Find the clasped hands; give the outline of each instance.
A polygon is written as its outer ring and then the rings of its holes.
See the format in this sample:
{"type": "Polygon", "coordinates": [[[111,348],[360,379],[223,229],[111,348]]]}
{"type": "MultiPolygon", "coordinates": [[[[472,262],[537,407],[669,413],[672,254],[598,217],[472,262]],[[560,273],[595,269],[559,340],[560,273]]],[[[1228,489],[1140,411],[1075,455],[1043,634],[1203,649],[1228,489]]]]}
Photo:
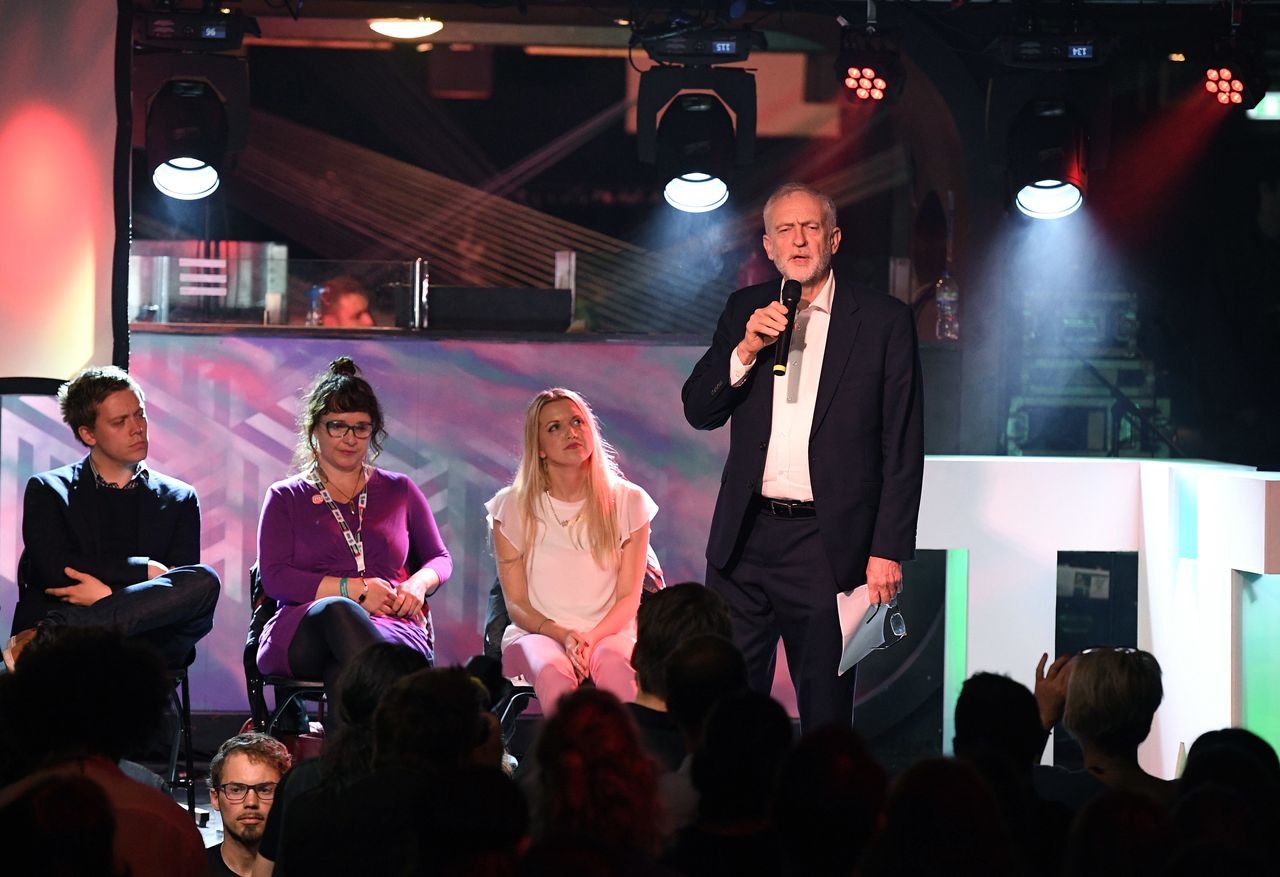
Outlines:
{"type": "Polygon", "coordinates": [[[405,618],[413,618],[421,613],[425,599],[425,585],[417,584],[407,580],[397,587],[387,580],[379,577],[366,577],[362,580],[369,587],[362,605],[370,615],[384,615],[405,618]]]}
{"type": "Polygon", "coordinates": [[[585,681],[590,674],[590,661],[594,646],[584,633],[574,630],[567,630],[562,644],[573,668],[579,682],[585,681]]]}

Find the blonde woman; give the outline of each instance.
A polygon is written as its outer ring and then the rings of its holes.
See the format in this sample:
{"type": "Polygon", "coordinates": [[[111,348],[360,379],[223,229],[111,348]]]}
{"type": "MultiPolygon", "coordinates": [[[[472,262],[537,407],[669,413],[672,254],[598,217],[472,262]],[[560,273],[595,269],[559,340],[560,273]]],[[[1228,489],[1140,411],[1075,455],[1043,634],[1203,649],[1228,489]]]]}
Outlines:
{"type": "Polygon", "coordinates": [[[572,390],[553,388],[538,393],[526,411],[522,458],[512,483],[486,504],[502,589],[512,622],[502,636],[503,672],[530,680],[545,711],[553,711],[558,698],[587,679],[626,702],[634,699],[637,683],[629,661],[635,640],[636,617],[646,565],[650,523],[658,508],[645,491],[621,476],[612,447],[601,437],[595,417],[585,400],[572,390]]]}

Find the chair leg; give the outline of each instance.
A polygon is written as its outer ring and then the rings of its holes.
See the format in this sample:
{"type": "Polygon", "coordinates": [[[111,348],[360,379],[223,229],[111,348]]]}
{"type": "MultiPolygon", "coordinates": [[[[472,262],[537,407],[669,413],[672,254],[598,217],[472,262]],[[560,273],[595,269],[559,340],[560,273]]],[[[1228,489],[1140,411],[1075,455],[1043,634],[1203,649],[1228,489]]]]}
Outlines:
{"type": "Polygon", "coordinates": [[[196,820],[194,765],[194,755],[192,749],[192,736],[189,680],[187,674],[183,673],[170,693],[170,700],[176,714],[177,722],[170,749],[166,779],[171,789],[180,784],[185,785],[189,815],[196,820]],[[185,777],[181,782],[178,777],[178,758],[180,748],[184,757],[185,777]]]}
{"type": "Polygon", "coordinates": [[[185,754],[186,783],[187,789],[188,810],[194,820],[196,816],[195,793],[195,775],[192,736],[190,695],[188,675],[184,673],[181,680],[182,702],[182,711],[181,718],[183,742],[185,754]]]}
{"type": "MultiPolygon", "coordinates": [[[[277,703],[276,707],[271,712],[266,726],[265,733],[269,735],[274,735],[275,727],[279,720],[286,712],[291,704],[297,701],[305,701],[305,690],[301,689],[295,689],[289,693],[283,702],[277,703]]],[[[277,698],[279,693],[279,689],[277,689],[277,698]]]]}
{"type": "Polygon", "coordinates": [[[182,701],[179,692],[180,683],[170,692],[170,702],[175,714],[176,723],[173,734],[169,754],[168,765],[165,777],[170,787],[176,786],[178,779],[178,761],[179,749],[183,741],[182,701]]]}

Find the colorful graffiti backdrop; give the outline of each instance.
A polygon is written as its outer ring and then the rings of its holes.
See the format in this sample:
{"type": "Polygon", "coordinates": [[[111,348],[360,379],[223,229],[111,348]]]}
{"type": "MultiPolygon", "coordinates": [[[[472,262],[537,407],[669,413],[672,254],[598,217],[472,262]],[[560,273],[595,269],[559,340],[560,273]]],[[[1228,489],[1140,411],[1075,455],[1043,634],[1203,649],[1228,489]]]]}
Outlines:
{"type": "MultiPolygon", "coordinates": [[[[482,504],[510,478],[517,460],[525,405],[535,392],[550,385],[578,389],[592,404],[630,479],[644,486],[661,507],[651,537],[670,582],[703,578],[705,537],[727,443],[727,432],[698,433],[684,423],[679,388],[702,348],[649,342],[577,341],[515,342],[402,338],[347,339],[282,336],[134,334],[131,370],[147,392],[154,468],[194,484],[203,508],[203,557],[224,579],[214,630],[202,644],[192,673],[193,701],[197,710],[246,710],[241,658],[247,622],[247,570],[256,557],[256,522],[267,485],[288,473],[300,391],[333,357],[352,355],[377,390],[387,416],[389,437],[378,465],[412,475],[428,497],[456,563],[452,579],[431,602],[442,662],[462,661],[479,652],[487,593],[495,574],[482,504]]],[[[0,627],[7,636],[16,594],[23,489],[31,474],[75,460],[85,453],[59,418],[55,400],[42,397],[6,397],[0,401],[0,627]]]]}

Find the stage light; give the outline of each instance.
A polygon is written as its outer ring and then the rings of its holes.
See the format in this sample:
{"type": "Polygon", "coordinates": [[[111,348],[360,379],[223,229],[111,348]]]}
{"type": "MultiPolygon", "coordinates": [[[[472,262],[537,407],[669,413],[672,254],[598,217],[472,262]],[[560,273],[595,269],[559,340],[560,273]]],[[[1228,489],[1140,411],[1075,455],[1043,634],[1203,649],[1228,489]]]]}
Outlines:
{"type": "Polygon", "coordinates": [[[247,65],[242,58],[230,55],[177,52],[135,53],[133,68],[134,104],[134,146],[145,151],[154,186],[166,196],[183,200],[198,200],[218,190],[223,173],[247,143],[249,92],[247,65]]]}
{"type": "Polygon", "coordinates": [[[222,102],[208,82],[188,80],[170,80],[157,93],[147,114],[146,149],[154,185],[165,195],[182,200],[196,200],[212,194],[219,186],[219,170],[227,145],[227,118],[222,102]]]}
{"type": "Polygon", "coordinates": [[[1071,215],[1083,205],[1087,190],[1086,134],[1083,126],[1070,106],[1062,100],[1037,100],[1028,103],[1014,120],[1010,130],[1009,161],[1010,182],[1015,206],[1023,214],[1036,219],[1054,219],[1071,215]]]}
{"type": "Polygon", "coordinates": [[[1221,67],[1211,67],[1206,70],[1204,85],[1207,91],[1214,96],[1219,104],[1243,104],[1245,86],[1243,81],[1236,77],[1233,70],[1228,66],[1221,67]]]}
{"type": "Polygon", "coordinates": [[[866,48],[867,38],[858,35],[855,41],[864,47],[846,46],[837,59],[836,72],[841,79],[846,99],[854,103],[868,102],[873,103],[885,101],[896,95],[901,85],[902,75],[896,53],[891,51],[883,51],[866,48]]]}
{"type": "Polygon", "coordinates": [[[1251,37],[1241,30],[1215,41],[1213,51],[1206,65],[1202,85],[1209,99],[1221,105],[1249,110],[1253,109],[1266,93],[1267,81],[1265,67],[1260,61],[1259,51],[1251,37]]]}
{"type": "Polygon", "coordinates": [[[727,202],[728,196],[728,186],[719,178],[703,173],[695,172],[671,179],[664,188],[664,199],[673,207],[684,212],[697,213],[713,211],[727,202]]]}
{"type": "Polygon", "coordinates": [[[846,68],[844,82],[847,98],[850,92],[856,100],[882,101],[885,97],[888,89],[888,83],[881,73],[886,72],[884,67],[878,68],[869,64],[861,67],[851,66],[846,68]]]}
{"type": "Polygon", "coordinates": [[[444,26],[442,22],[426,16],[414,19],[388,18],[369,19],[367,23],[371,30],[382,35],[397,39],[421,39],[435,34],[441,31],[444,26]]]}
{"type": "Polygon", "coordinates": [[[731,169],[734,138],[732,121],[726,108],[715,95],[697,92],[686,92],[677,96],[667,108],[658,127],[657,142],[660,170],[671,177],[664,190],[664,197],[673,207],[688,212],[705,212],[721,206],[727,199],[727,185],[724,181],[731,169]]]}
{"type": "Polygon", "coordinates": [[[864,29],[854,29],[842,17],[841,47],[834,67],[843,87],[846,99],[853,103],[879,103],[895,96],[900,88],[903,77],[896,49],[878,28],[874,4],[869,4],[864,29]]]}
{"type": "Polygon", "coordinates": [[[726,204],[734,170],[751,164],[754,154],[756,112],[754,75],[738,67],[654,67],[641,75],[637,103],[637,146],[640,162],[656,166],[664,187],[664,198],[672,207],[689,212],[707,212],[726,204]],[[656,118],[665,105],[660,124],[656,118]],[[729,111],[736,115],[736,128],[729,111]]]}

